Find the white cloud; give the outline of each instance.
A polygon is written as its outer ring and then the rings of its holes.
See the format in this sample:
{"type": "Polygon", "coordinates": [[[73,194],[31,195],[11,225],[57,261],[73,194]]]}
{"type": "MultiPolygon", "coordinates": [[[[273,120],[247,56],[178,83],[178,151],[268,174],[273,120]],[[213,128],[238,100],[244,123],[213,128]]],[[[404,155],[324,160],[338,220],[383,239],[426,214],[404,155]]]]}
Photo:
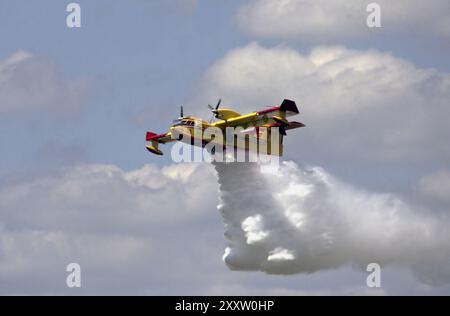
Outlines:
{"type": "Polygon", "coordinates": [[[236,17],[238,24],[248,34],[261,38],[271,38],[292,39],[300,41],[322,42],[327,40],[338,41],[350,38],[358,38],[371,35],[375,32],[386,35],[402,33],[420,34],[424,35],[448,38],[450,34],[450,24],[449,5],[447,0],[433,0],[429,1],[415,0],[398,0],[394,1],[382,0],[375,1],[365,0],[348,1],[344,0],[333,1],[325,0],[254,0],[240,9],[236,17]],[[366,10],[368,3],[376,2],[381,5],[382,28],[375,30],[367,27],[366,20],[369,13],[366,10]]]}
{"type": "Polygon", "coordinates": [[[69,169],[65,172],[52,176],[28,180],[15,185],[10,185],[0,189],[0,207],[9,227],[25,227],[37,230],[55,230],[70,231],[82,228],[84,232],[101,233],[113,226],[116,230],[124,232],[145,230],[150,223],[171,220],[157,209],[162,208],[166,209],[176,217],[174,221],[199,216],[204,209],[212,200],[204,198],[216,190],[213,186],[208,186],[204,180],[208,175],[207,170],[196,165],[177,165],[163,168],[147,165],[140,169],[125,172],[116,165],[83,165],[69,169]],[[175,176],[179,169],[183,169],[187,175],[184,179],[180,176],[175,176]]]}
{"type": "Polygon", "coordinates": [[[251,216],[243,220],[241,226],[243,231],[245,232],[247,245],[248,244],[256,244],[262,241],[269,236],[268,232],[264,231],[263,228],[263,219],[261,215],[259,214],[254,215],[256,216],[251,216]]]}
{"type": "Polygon", "coordinates": [[[280,261],[293,260],[296,258],[295,257],[292,251],[278,247],[279,248],[275,248],[273,251],[269,252],[269,256],[267,258],[268,261],[280,261]]]}
{"type": "Polygon", "coordinates": [[[44,111],[50,115],[65,116],[76,114],[84,107],[87,99],[92,92],[92,80],[87,78],[67,79],[62,76],[55,62],[49,59],[41,58],[34,56],[26,51],[19,50],[6,59],[0,60],[0,113],[8,113],[12,112],[19,113],[44,111]]]}
{"type": "MultiPolygon", "coordinates": [[[[227,270],[221,258],[224,244],[221,216],[214,209],[218,199],[214,170],[206,164],[183,164],[160,167],[148,165],[135,170],[125,171],[115,165],[98,165],[75,166],[64,171],[11,180],[0,185],[0,292],[4,294],[107,294],[200,295],[240,293],[248,295],[331,294],[364,294],[373,295],[379,293],[365,289],[365,272],[355,272],[349,267],[307,275],[297,275],[286,278],[269,278],[261,273],[242,274],[227,270]],[[65,286],[66,266],[70,262],[78,262],[82,268],[82,289],[75,291],[65,286]]],[[[370,240],[376,233],[376,225],[389,223],[383,227],[394,233],[405,227],[408,231],[418,226],[409,224],[413,219],[397,222],[391,219],[404,219],[401,214],[392,213],[385,205],[398,206],[382,195],[368,196],[341,188],[337,195],[340,199],[327,199],[319,186],[325,178],[314,173],[299,180],[297,172],[285,170],[273,179],[275,200],[284,200],[283,208],[273,208],[270,216],[266,208],[273,206],[264,181],[253,181],[246,172],[240,172],[238,177],[221,178],[221,197],[225,197],[230,185],[237,191],[226,199],[228,207],[231,200],[238,207],[245,197],[246,216],[234,226],[229,212],[223,213],[228,241],[232,241],[228,255],[236,256],[236,246],[247,239],[245,228],[256,234],[261,230],[270,233],[252,244],[252,248],[264,247],[284,233],[278,229],[286,224],[305,232],[305,240],[292,239],[292,244],[284,243],[269,249],[265,256],[273,269],[308,258],[304,264],[310,264],[315,257],[308,257],[339,244],[340,231],[326,224],[344,222],[353,219],[359,224],[347,231],[348,238],[369,232],[366,238],[358,238],[359,244],[369,240],[373,246],[384,243],[370,240]],[[304,212],[303,225],[298,227],[289,221],[289,217],[304,212]],[[303,186],[293,184],[315,178],[319,183],[307,183],[303,186]],[[349,201],[362,207],[345,209],[349,201]],[[306,246],[301,254],[295,247],[295,243],[306,246]],[[273,221],[280,216],[287,218],[282,222],[273,221]],[[339,210],[336,214],[327,215],[326,211],[339,210]],[[334,234],[323,234],[324,230],[334,231],[334,234]],[[243,221],[251,216],[252,220],[243,225],[243,221]],[[242,179],[246,179],[250,184],[242,185],[242,179]],[[347,218],[345,211],[355,215],[347,218]],[[370,204],[374,209],[363,210],[370,204]],[[372,213],[378,215],[365,220],[372,213]],[[313,214],[321,215],[312,219],[313,214]]],[[[419,284],[408,276],[397,277],[399,272],[383,268],[383,289],[388,293],[424,293],[419,284]],[[400,281],[414,286],[395,288],[400,281]]],[[[411,241],[420,237],[421,228],[409,237],[411,242],[400,252],[389,252],[395,258],[409,252],[410,246],[420,248],[426,240],[435,240],[434,230],[429,238],[416,242],[411,241]]],[[[445,252],[439,257],[437,250],[446,249],[437,244],[426,257],[445,261],[445,252]]],[[[242,249],[240,261],[252,255],[253,249],[242,249]]],[[[373,250],[378,255],[380,249],[356,249],[354,256],[373,250]]],[[[428,292],[449,291],[431,287],[428,292]]],[[[432,271],[440,271],[440,267],[428,267],[432,271]]],[[[429,221],[425,221],[422,226],[427,229],[429,221]]]]}
{"type": "Polygon", "coordinates": [[[419,180],[419,190],[421,194],[428,198],[439,201],[444,202],[450,203],[450,170],[442,170],[435,173],[426,176],[419,180]]]}
{"type": "MultiPolygon", "coordinates": [[[[426,160],[439,156],[443,159],[450,159],[450,145],[446,138],[450,131],[447,119],[450,115],[450,74],[431,69],[418,68],[407,61],[389,54],[373,50],[361,51],[348,49],[340,46],[316,47],[307,55],[285,46],[266,48],[254,42],[244,47],[234,49],[210,67],[203,80],[203,93],[194,100],[193,104],[205,104],[221,95],[224,107],[232,107],[241,112],[257,110],[265,105],[277,105],[286,97],[297,101],[301,114],[293,119],[303,121],[308,127],[296,132],[295,143],[301,142],[301,149],[313,146],[319,151],[341,157],[380,161],[426,160]]],[[[288,136],[288,142],[294,140],[288,136]]]]}
{"type": "MultiPolygon", "coordinates": [[[[0,293],[62,293],[69,290],[65,287],[65,266],[71,262],[81,263],[83,274],[83,293],[164,293],[164,278],[170,278],[175,282],[182,282],[187,275],[197,275],[191,265],[201,267],[205,265],[199,258],[212,255],[211,242],[217,240],[221,244],[221,224],[218,214],[212,211],[216,202],[216,187],[209,184],[215,181],[212,169],[205,165],[184,164],[160,168],[149,165],[127,172],[113,165],[83,165],[60,172],[4,183],[0,188],[0,293]],[[205,232],[218,231],[217,238],[205,238],[205,232]]],[[[221,248],[217,247],[216,256],[219,263],[221,248]]],[[[203,272],[208,268],[200,268],[203,272]]]]}

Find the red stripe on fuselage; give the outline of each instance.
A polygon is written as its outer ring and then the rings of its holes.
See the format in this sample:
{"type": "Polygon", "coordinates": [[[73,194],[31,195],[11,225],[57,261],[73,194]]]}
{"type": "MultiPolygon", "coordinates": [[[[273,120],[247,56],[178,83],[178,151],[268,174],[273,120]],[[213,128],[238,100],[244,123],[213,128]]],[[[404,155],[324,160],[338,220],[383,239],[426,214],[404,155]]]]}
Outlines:
{"type": "Polygon", "coordinates": [[[257,112],[259,115],[268,113],[279,110],[281,108],[278,106],[274,106],[276,107],[273,107],[260,111],[257,112]]]}

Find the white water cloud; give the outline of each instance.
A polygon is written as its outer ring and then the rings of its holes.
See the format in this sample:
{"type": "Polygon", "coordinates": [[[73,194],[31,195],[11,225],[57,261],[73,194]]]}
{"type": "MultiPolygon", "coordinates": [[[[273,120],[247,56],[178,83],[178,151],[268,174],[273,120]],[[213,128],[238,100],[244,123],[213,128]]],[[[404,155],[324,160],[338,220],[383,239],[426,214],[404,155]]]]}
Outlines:
{"type": "Polygon", "coordinates": [[[450,222],[448,216],[438,217],[429,212],[408,205],[399,198],[390,194],[369,193],[339,182],[320,168],[300,168],[291,162],[285,162],[278,168],[270,168],[262,169],[256,164],[233,163],[216,165],[220,187],[221,203],[219,207],[225,221],[225,235],[228,240],[224,260],[232,270],[257,270],[274,274],[310,273],[350,264],[364,269],[370,262],[376,262],[384,266],[392,264],[411,269],[422,282],[435,284],[450,283],[450,271],[447,267],[450,260],[450,252],[449,237],[446,228],[450,222]],[[291,187],[303,188],[296,190],[291,187]]]}

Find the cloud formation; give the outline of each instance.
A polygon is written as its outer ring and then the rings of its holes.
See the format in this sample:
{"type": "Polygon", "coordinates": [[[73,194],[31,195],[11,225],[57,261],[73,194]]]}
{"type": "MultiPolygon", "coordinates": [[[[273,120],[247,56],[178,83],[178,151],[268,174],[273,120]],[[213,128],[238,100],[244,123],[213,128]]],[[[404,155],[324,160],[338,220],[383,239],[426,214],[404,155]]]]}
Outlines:
{"type": "Polygon", "coordinates": [[[435,201],[442,202],[450,204],[450,170],[441,170],[439,171],[421,178],[418,185],[419,191],[422,195],[430,199],[435,201]]]}
{"type": "MultiPolygon", "coordinates": [[[[217,236],[220,241],[220,221],[212,210],[216,201],[216,189],[207,179],[214,181],[213,170],[206,165],[173,165],[162,168],[149,165],[127,172],[115,165],[80,165],[60,172],[10,181],[0,184],[0,292],[5,294],[50,293],[71,293],[65,285],[65,266],[71,262],[80,263],[83,272],[81,293],[164,293],[164,289],[156,285],[164,286],[164,279],[169,278],[174,282],[181,282],[192,273],[192,265],[199,267],[204,265],[197,258],[212,254],[209,243],[215,238],[206,239],[203,235],[215,226],[206,224],[211,217],[216,218],[219,231],[217,236]]],[[[217,248],[217,262],[221,251],[217,248]]],[[[178,293],[186,293],[181,286],[178,293]]]]}
{"type": "Polygon", "coordinates": [[[420,0],[400,0],[394,1],[382,0],[376,1],[381,7],[382,28],[374,30],[367,27],[366,20],[369,14],[366,10],[368,4],[375,1],[365,0],[348,1],[344,0],[333,1],[323,0],[255,0],[244,6],[237,12],[236,19],[239,25],[244,32],[256,38],[272,38],[314,42],[320,42],[329,41],[336,42],[348,39],[365,37],[377,32],[384,35],[399,34],[418,34],[447,39],[450,37],[450,18],[448,0],[433,0],[424,2],[420,0]]]}
{"type": "MultiPolygon", "coordinates": [[[[219,209],[223,215],[227,245],[224,258],[227,265],[233,270],[258,270],[278,274],[322,271],[314,275],[319,285],[299,286],[299,274],[289,278],[266,280],[263,274],[236,274],[226,271],[220,259],[223,248],[222,223],[214,209],[218,202],[216,178],[213,168],[206,164],[183,164],[160,167],[148,165],[127,172],[114,165],[82,165],[61,171],[0,182],[0,293],[32,294],[75,293],[65,286],[65,266],[72,261],[82,266],[82,287],[78,294],[211,294],[274,294],[365,293],[363,288],[356,289],[348,285],[364,286],[364,275],[355,277],[347,267],[333,272],[326,270],[353,265],[363,268],[369,262],[376,261],[383,265],[383,275],[389,271],[389,264],[410,268],[424,282],[434,285],[448,281],[448,272],[445,268],[449,258],[446,229],[441,229],[448,221],[407,205],[391,194],[375,194],[355,189],[336,180],[320,168],[300,168],[292,163],[285,163],[279,171],[267,170],[260,171],[256,164],[245,164],[216,166],[219,177],[221,205],[219,209]],[[258,289],[255,283],[268,281],[267,289],[258,289]],[[322,282],[327,282],[330,293],[320,290],[322,282]],[[352,276],[352,281],[340,281],[352,276]]],[[[392,289],[386,284],[385,292],[392,289]]]]}
{"type": "Polygon", "coordinates": [[[204,76],[202,94],[195,100],[195,104],[205,104],[221,95],[224,107],[233,107],[242,112],[255,110],[266,105],[279,104],[285,97],[297,101],[301,114],[296,119],[303,121],[307,126],[302,132],[302,149],[308,142],[319,151],[325,149],[335,157],[381,161],[427,160],[439,156],[445,159],[450,158],[450,145],[446,138],[450,131],[446,118],[450,116],[450,74],[431,69],[419,68],[405,60],[377,50],[359,51],[339,46],[315,47],[307,55],[285,46],[266,48],[255,42],[243,47],[232,50],[212,66],[204,76]]]}
{"type": "Polygon", "coordinates": [[[18,50],[6,59],[0,60],[0,113],[26,113],[30,112],[35,113],[43,111],[48,114],[54,116],[69,116],[77,113],[84,107],[87,100],[92,92],[92,80],[87,78],[69,79],[63,77],[54,61],[44,58],[37,57],[23,50],[18,50]]]}
{"type": "Polygon", "coordinates": [[[228,241],[223,260],[232,270],[255,270],[275,274],[310,273],[322,270],[338,268],[343,265],[350,264],[364,269],[372,261],[384,266],[394,264],[411,269],[422,282],[436,285],[450,282],[450,271],[447,266],[450,259],[449,236],[446,229],[449,223],[449,217],[437,217],[430,213],[409,206],[397,197],[390,194],[379,194],[362,191],[340,182],[320,168],[300,168],[292,162],[285,162],[278,168],[262,168],[257,164],[231,163],[227,164],[219,163],[215,164],[219,179],[221,202],[219,208],[225,221],[225,235],[228,241]]]}

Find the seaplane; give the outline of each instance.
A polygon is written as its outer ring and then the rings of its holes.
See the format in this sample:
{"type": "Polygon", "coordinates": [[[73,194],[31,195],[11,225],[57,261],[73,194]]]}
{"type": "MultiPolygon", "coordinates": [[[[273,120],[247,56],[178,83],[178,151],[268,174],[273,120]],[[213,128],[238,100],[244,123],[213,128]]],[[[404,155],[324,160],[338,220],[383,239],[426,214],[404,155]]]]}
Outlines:
{"type": "Polygon", "coordinates": [[[220,107],[221,103],[221,98],[214,107],[208,104],[208,107],[212,113],[212,118],[208,121],[192,116],[184,116],[183,105],[180,109],[180,117],[173,121],[167,132],[161,134],[150,132],[146,132],[147,150],[156,155],[164,155],[159,146],[163,144],[180,141],[195,146],[206,148],[214,154],[217,148],[224,150],[241,148],[246,151],[255,151],[259,152],[264,146],[266,154],[279,156],[283,156],[283,139],[287,134],[288,130],[304,127],[304,124],[296,121],[288,121],[288,117],[299,114],[299,111],[295,102],[291,100],[286,99],[279,105],[269,107],[259,111],[255,111],[247,114],[241,114],[232,109],[220,107]],[[238,141],[241,134],[243,141],[238,141]],[[234,133],[228,133],[230,129],[234,133]],[[272,146],[275,142],[276,146],[272,146]]]}

